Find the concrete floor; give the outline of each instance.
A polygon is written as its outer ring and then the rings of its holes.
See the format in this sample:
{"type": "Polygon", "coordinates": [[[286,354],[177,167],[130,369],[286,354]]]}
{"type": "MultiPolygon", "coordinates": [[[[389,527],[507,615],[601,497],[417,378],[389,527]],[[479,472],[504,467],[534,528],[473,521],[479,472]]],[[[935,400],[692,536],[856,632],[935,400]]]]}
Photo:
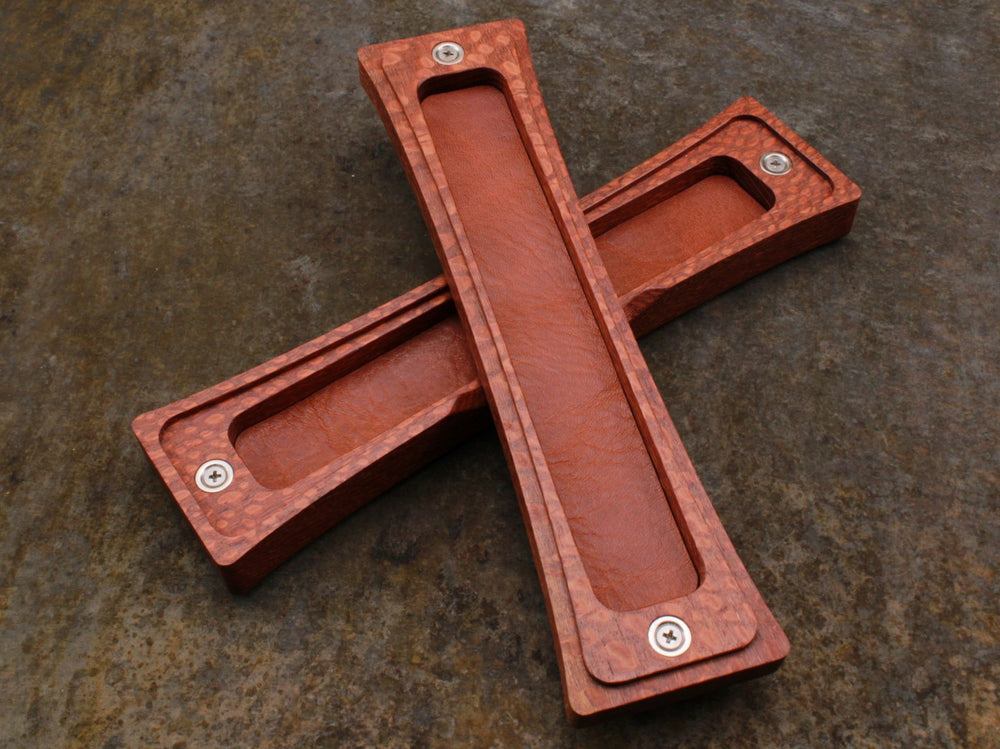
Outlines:
{"type": "Polygon", "coordinates": [[[947,10],[925,3],[492,3],[244,2],[14,2],[0,8],[0,744],[7,746],[966,746],[999,746],[1000,278],[997,159],[1000,19],[995,2],[967,2],[947,10]],[[704,122],[742,94],[756,96],[866,190],[852,235],[753,280],[643,340],[643,350],[708,491],[751,574],[792,641],[792,653],[778,674],[682,704],[580,730],[567,726],[548,624],[512,486],[495,435],[484,435],[420,472],[316,542],[244,598],[230,595],[128,429],[132,417],[241,372],[436,275],[437,265],[416,205],[381,124],[357,81],[355,50],[365,44],[509,16],[525,20],[550,114],[578,191],[590,191],[704,122]]]}

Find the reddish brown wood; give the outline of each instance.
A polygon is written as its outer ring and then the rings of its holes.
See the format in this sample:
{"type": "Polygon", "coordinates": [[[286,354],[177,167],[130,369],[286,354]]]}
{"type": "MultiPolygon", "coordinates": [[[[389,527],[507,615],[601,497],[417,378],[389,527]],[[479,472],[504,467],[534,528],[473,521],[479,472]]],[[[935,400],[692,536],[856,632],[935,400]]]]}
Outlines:
{"type": "MultiPolygon", "coordinates": [[[[243,592],[325,530],[486,423],[485,401],[464,342],[458,351],[446,341],[458,322],[443,278],[438,278],[362,317],[221,384],[138,417],[133,427],[142,445],[232,591],[243,592]],[[199,465],[210,458],[226,458],[235,467],[235,484],[221,494],[198,491],[192,479],[199,465]],[[383,411],[381,406],[359,414],[358,382],[344,384],[352,375],[383,401],[400,389],[413,396],[383,411]],[[456,378],[462,383],[442,395],[436,384],[456,378]]],[[[597,245],[638,335],[789,257],[848,233],[860,194],[857,187],[755,100],[742,99],[682,140],[580,201],[597,245]],[[796,163],[790,174],[772,178],[758,169],[761,154],[784,149],[796,163]]]]}
{"type": "MultiPolygon", "coordinates": [[[[520,21],[507,21],[373,46],[359,51],[363,84],[379,109],[415,189],[463,323],[516,486],[548,607],[562,669],[567,711],[572,719],[585,719],[775,666],[787,653],[788,643],[738,559],[706,496],[655,387],[579,207],[545,112],[520,21]],[[689,649],[670,658],[650,647],[650,625],[663,615],[681,618],[693,632],[689,649]],[[431,55],[445,41],[461,45],[465,58],[446,66],[431,55]]],[[[750,182],[759,201],[773,202],[764,183],[750,182]]],[[[722,167],[708,161],[703,177],[722,167]]]]}

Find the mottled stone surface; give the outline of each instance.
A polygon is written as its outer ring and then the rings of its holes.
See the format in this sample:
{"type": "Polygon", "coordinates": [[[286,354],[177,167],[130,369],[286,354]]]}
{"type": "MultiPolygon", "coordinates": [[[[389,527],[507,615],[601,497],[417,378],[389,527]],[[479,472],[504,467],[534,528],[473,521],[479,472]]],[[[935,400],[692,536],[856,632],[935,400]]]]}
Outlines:
{"type": "Polygon", "coordinates": [[[0,744],[6,746],[772,746],[996,746],[1000,732],[997,569],[1000,553],[1000,229],[997,169],[1000,23],[996,3],[842,2],[513,3],[153,2],[66,2],[5,2],[0,9],[0,744]],[[742,94],[754,94],[862,186],[866,193],[851,237],[772,270],[645,339],[642,347],[718,512],[794,648],[778,674],[680,705],[582,730],[567,726],[547,620],[512,488],[495,435],[484,435],[416,475],[315,543],[246,597],[231,597],[129,432],[130,418],[231,376],[403,292],[438,272],[419,213],[384,131],[358,83],[354,51],[364,44],[508,16],[525,20],[551,116],[578,191],[591,190],[700,124],[742,94]]]}

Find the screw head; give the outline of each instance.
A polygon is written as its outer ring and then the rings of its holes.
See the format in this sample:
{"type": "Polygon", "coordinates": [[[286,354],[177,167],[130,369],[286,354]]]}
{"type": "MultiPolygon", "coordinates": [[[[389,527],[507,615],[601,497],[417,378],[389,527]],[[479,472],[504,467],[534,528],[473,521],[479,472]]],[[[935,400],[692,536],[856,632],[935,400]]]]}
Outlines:
{"type": "Polygon", "coordinates": [[[687,651],[691,644],[692,638],[690,630],[685,622],[678,617],[670,616],[662,616],[653,621],[649,629],[648,636],[649,642],[653,650],[662,655],[669,657],[676,657],[687,651]]]}
{"type": "Polygon", "coordinates": [[[779,152],[770,152],[763,155],[760,160],[760,166],[763,171],[772,175],[783,175],[790,171],[792,167],[792,161],[786,154],[779,152]]]}
{"type": "Polygon", "coordinates": [[[205,462],[198,470],[195,477],[196,485],[205,492],[213,493],[221,491],[228,487],[232,482],[234,474],[232,466],[226,460],[216,459],[205,462]]]}
{"type": "Polygon", "coordinates": [[[458,44],[454,42],[442,42],[435,46],[432,51],[432,55],[435,61],[443,65],[453,65],[461,62],[464,58],[464,49],[458,44]]]}

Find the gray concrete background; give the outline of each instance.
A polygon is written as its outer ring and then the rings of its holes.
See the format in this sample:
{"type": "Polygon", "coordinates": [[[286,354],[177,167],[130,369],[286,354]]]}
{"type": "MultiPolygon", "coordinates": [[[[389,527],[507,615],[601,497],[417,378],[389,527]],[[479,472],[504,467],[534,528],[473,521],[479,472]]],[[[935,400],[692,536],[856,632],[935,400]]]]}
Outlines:
{"type": "Polygon", "coordinates": [[[1000,20],[994,3],[846,2],[511,3],[135,2],[7,2],[0,9],[0,744],[6,746],[997,746],[1000,729],[998,631],[1000,280],[997,161],[1000,20]],[[547,619],[511,483],[495,435],[484,435],[416,475],[315,543],[246,597],[231,597],[128,430],[132,416],[216,383],[335,326],[437,274],[436,262],[414,200],[379,120],[357,81],[355,50],[363,45],[513,15],[525,20],[548,108],[578,191],[588,192],[701,124],[742,94],[755,95],[866,190],[852,235],[749,282],[643,340],[643,350],[698,470],[747,567],[792,641],[792,654],[778,674],[682,704],[580,731],[566,725],[547,619]]]}

